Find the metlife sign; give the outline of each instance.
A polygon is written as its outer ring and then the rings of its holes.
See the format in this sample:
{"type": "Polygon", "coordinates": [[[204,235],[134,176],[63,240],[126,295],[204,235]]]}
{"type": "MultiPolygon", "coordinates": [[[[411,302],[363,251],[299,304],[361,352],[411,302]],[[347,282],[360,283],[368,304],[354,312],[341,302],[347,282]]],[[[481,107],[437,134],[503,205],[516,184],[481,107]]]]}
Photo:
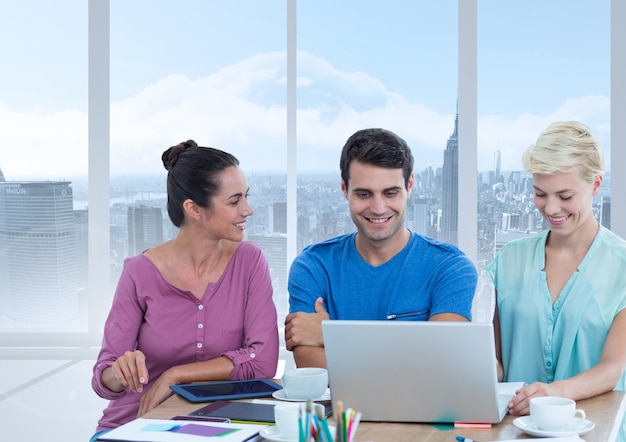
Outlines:
{"type": "Polygon", "coordinates": [[[5,187],[5,195],[10,196],[21,196],[28,195],[28,190],[27,188],[19,187],[5,187]]]}

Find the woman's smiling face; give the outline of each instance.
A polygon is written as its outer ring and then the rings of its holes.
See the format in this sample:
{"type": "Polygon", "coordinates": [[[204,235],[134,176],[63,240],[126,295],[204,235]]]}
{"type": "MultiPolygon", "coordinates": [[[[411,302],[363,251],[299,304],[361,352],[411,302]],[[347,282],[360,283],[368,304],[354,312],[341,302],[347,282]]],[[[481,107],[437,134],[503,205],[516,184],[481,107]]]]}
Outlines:
{"type": "Polygon", "coordinates": [[[533,174],[534,203],[548,223],[550,230],[554,234],[567,236],[576,231],[579,227],[587,222],[595,222],[592,213],[592,199],[598,194],[602,180],[602,176],[597,176],[592,184],[583,180],[576,169],[565,172],[560,172],[548,175],[544,174],[533,174]]]}

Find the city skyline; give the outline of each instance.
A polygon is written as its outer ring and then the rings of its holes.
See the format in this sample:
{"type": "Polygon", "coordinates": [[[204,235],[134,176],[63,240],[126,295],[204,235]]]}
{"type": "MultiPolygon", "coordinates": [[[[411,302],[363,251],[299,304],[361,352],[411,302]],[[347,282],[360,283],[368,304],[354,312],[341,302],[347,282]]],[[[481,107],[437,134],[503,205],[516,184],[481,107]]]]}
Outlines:
{"type": "MultiPolygon", "coordinates": [[[[161,242],[173,238],[177,231],[167,216],[165,182],[158,175],[133,181],[127,178],[111,181],[112,189],[124,190],[125,196],[112,194],[110,214],[110,287],[108,291],[112,296],[125,259],[161,242]]],[[[504,242],[546,229],[543,219],[534,206],[532,195],[532,176],[520,171],[496,173],[496,163],[492,171],[477,174],[476,187],[478,194],[478,255],[476,264],[479,272],[504,242]]],[[[255,241],[267,255],[274,291],[274,300],[281,317],[288,313],[287,279],[288,275],[286,221],[286,193],[283,184],[287,178],[282,174],[249,174],[250,200],[255,212],[246,222],[246,240],[255,241]]],[[[349,216],[348,205],[333,174],[298,176],[298,216],[297,253],[309,244],[356,230],[349,216]]],[[[412,194],[407,203],[406,227],[415,232],[448,242],[450,237],[443,222],[446,202],[443,196],[443,168],[436,171],[428,168],[416,174],[416,188],[421,190],[412,194]]],[[[88,208],[69,209],[66,197],[66,220],[72,212],[72,232],[61,236],[74,240],[74,271],[58,271],[59,275],[75,274],[74,288],[67,295],[74,299],[72,308],[76,315],[81,306],[79,296],[86,297],[86,252],[88,208]]],[[[594,216],[609,228],[610,201],[608,189],[594,200],[594,216]]],[[[11,255],[13,247],[7,247],[13,234],[0,237],[0,254],[4,263],[19,263],[25,260],[18,255],[11,255]]],[[[22,235],[23,215],[26,211],[22,202],[22,210],[5,211],[4,218],[10,224],[18,227],[14,234],[22,235]]],[[[1,189],[27,186],[55,186],[55,181],[23,183],[2,182],[1,189]]],[[[23,267],[22,274],[27,276],[21,280],[24,285],[33,273],[42,271],[40,260],[27,260],[36,264],[37,269],[23,267]]],[[[33,321],[32,327],[42,327],[41,321],[33,309],[22,311],[22,317],[33,321]]],[[[74,323],[76,327],[83,325],[85,318],[81,316],[61,321],[63,326],[74,323]]],[[[69,182],[65,182],[72,195],[87,193],[82,184],[74,189],[69,182]]],[[[31,245],[23,244],[21,250],[34,250],[40,246],[34,235],[31,245]]],[[[0,304],[7,307],[8,285],[4,284],[0,304]]],[[[33,291],[20,285],[19,290],[27,294],[33,291]]],[[[0,272],[0,280],[6,281],[7,272],[0,272]]],[[[481,277],[479,287],[490,284],[481,277]]],[[[45,228],[52,231],[56,228],[53,222],[45,228]]],[[[53,249],[47,248],[51,256],[57,256],[53,249]]],[[[55,309],[54,317],[64,317],[55,309]]],[[[0,320],[0,326],[7,326],[7,321],[0,320]]],[[[45,310],[48,303],[38,303],[45,310]]],[[[9,264],[4,269],[13,269],[9,264]]],[[[64,229],[69,232],[67,222],[64,229]]]]}

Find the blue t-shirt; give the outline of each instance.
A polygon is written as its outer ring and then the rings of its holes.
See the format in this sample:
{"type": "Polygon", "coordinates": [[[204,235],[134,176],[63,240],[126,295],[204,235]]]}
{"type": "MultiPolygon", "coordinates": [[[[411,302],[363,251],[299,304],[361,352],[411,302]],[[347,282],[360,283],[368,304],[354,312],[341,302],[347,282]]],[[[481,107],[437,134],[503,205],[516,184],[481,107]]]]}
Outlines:
{"type": "Polygon", "coordinates": [[[355,243],[356,233],[341,236],[307,247],[294,261],[290,269],[288,289],[289,293],[290,312],[313,312],[316,299],[321,296],[331,319],[383,320],[387,319],[408,320],[427,320],[433,315],[444,313],[453,313],[461,315],[471,320],[471,309],[477,281],[477,272],[471,260],[456,247],[412,232],[408,244],[395,256],[380,266],[373,266],[365,261],[357,251],[355,243]]]}

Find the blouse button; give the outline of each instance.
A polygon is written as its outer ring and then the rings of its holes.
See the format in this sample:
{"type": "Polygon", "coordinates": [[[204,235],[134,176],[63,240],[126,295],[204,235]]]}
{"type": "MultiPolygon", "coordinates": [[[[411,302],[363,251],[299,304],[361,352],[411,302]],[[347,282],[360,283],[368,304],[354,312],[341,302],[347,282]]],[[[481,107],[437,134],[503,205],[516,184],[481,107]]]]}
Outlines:
{"type": "Polygon", "coordinates": [[[197,348],[202,348],[203,344],[201,343],[197,343],[197,348]]]}
{"type": "Polygon", "coordinates": [[[200,329],[204,328],[203,327],[203,324],[201,323],[200,323],[196,326],[200,329]]]}
{"type": "Polygon", "coordinates": [[[204,307],[201,303],[199,306],[198,304],[198,309],[201,310],[203,310],[204,307]]]}
{"type": "Polygon", "coordinates": [[[250,358],[255,358],[256,357],[255,353],[250,353],[250,358]]]}

